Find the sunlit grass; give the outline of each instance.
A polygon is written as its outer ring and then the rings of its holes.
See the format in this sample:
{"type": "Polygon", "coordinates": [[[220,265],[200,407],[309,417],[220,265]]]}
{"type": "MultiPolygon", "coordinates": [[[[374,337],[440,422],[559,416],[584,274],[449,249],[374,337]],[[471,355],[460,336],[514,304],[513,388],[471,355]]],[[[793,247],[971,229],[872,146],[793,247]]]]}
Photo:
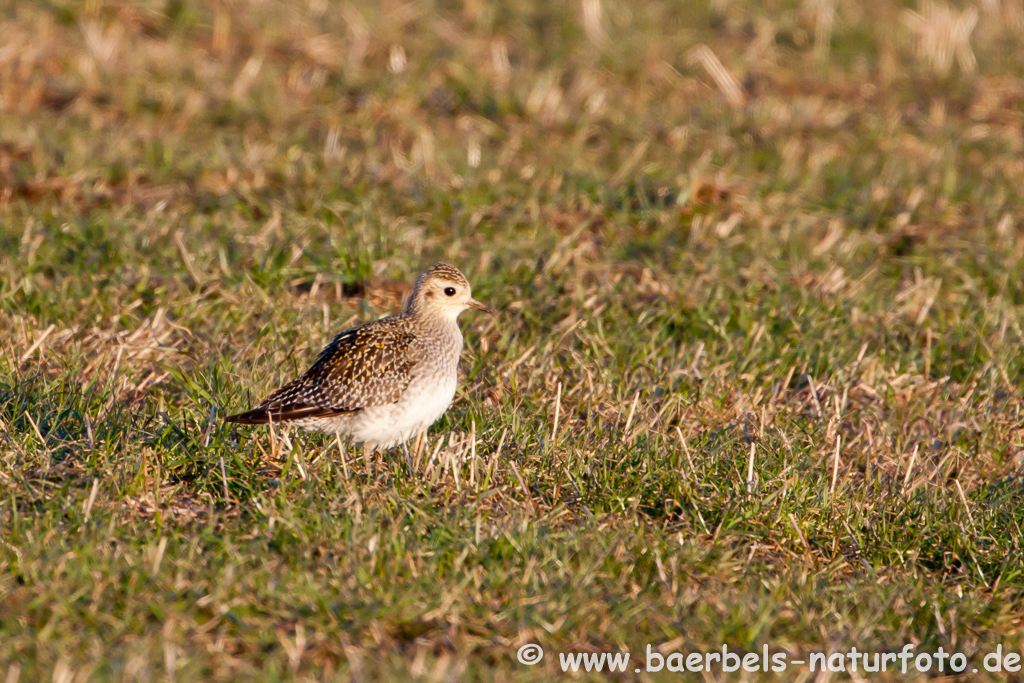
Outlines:
{"type": "Polygon", "coordinates": [[[8,3],[0,12],[0,675],[12,680],[239,678],[551,680],[561,651],[643,652],[647,643],[679,650],[785,651],[955,649],[978,661],[997,645],[1020,652],[1022,576],[1022,311],[1020,10],[1010,3],[954,8],[892,4],[586,3],[363,4],[243,2],[210,9],[201,3],[8,3]],[[336,331],[399,310],[417,273],[439,259],[458,264],[499,317],[465,316],[464,376],[456,402],[425,440],[388,452],[376,476],[367,476],[357,449],[320,435],[228,426],[220,422],[303,370],[336,331]],[[527,669],[514,654],[527,641],[545,646],[544,664],[527,669]]]}

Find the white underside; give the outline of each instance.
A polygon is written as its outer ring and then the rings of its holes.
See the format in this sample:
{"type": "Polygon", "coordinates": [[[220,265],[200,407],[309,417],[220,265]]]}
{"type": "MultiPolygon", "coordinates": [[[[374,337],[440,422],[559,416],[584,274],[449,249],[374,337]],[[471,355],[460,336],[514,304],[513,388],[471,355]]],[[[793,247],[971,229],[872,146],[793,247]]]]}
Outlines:
{"type": "Polygon", "coordinates": [[[319,418],[295,424],[309,431],[346,435],[358,442],[377,447],[387,447],[402,443],[416,436],[418,432],[427,428],[443,415],[453,400],[457,384],[457,374],[453,372],[449,377],[419,377],[413,379],[397,403],[366,408],[356,413],[335,418],[319,418]]]}

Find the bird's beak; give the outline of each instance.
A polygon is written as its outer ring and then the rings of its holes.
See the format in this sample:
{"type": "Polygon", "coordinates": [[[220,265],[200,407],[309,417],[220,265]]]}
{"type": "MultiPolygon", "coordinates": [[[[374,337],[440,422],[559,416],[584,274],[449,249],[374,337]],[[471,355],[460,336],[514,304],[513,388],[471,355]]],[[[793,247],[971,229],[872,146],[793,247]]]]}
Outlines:
{"type": "Polygon", "coordinates": [[[469,308],[481,311],[493,315],[497,313],[494,309],[487,305],[474,299],[470,299],[467,305],[469,308]]]}

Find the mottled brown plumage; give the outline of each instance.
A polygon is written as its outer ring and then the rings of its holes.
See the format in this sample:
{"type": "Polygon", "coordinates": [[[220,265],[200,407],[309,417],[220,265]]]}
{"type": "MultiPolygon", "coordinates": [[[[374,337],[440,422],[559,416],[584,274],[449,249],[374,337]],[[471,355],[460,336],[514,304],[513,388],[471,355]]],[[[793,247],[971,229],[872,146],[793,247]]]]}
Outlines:
{"type": "Polygon", "coordinates": [[[462,336],[455,319],[465,308],[490,309],[471,298],[470,284],[462,273],[448,264],[437,264],[419,277],[406,311],[342,332],[323,350],[308,371],[271,394],[253,410],[228,417],[226,421],[246,424],[291,423],[317,431],[346,434],[371,445],[389,445],[406,440],[441,416],[454,395],[462,336]]]}

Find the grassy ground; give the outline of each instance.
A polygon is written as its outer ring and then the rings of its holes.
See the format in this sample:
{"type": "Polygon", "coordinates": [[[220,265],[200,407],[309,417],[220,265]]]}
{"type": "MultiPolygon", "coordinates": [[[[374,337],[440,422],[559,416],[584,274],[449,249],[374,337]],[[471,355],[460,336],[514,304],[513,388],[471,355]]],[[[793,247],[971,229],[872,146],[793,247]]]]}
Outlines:
{"type": "MultiPolygon", "coordinates": [[[[1024,10],[1015,0],[906,7],[894,2],[550,2],[148,2],[13,1],[0,7],[0,677],[13,680],[162,679],[560,680],[556,652],[682,651],[769,649],[794,659],[830,649],[960,651],[978,668],[989,650],[1022,651],[1024,593],[1022,357],[1024,10]],[[221,424],[302,369],[337,330],[398,310],[417,272],[442,258],[460,266],[499,317],[465,316],[464,379],[453,407],[408,457],[396,449],[376,477],[341,459],[333,439],[296,433],[276,444],[265,430],[221,424]],[[546,649],[541,665],[520,665],[515,651],[528,642],[546,649]]],[[[794,665],[782,679],[817,677],[794,665]]]]}

